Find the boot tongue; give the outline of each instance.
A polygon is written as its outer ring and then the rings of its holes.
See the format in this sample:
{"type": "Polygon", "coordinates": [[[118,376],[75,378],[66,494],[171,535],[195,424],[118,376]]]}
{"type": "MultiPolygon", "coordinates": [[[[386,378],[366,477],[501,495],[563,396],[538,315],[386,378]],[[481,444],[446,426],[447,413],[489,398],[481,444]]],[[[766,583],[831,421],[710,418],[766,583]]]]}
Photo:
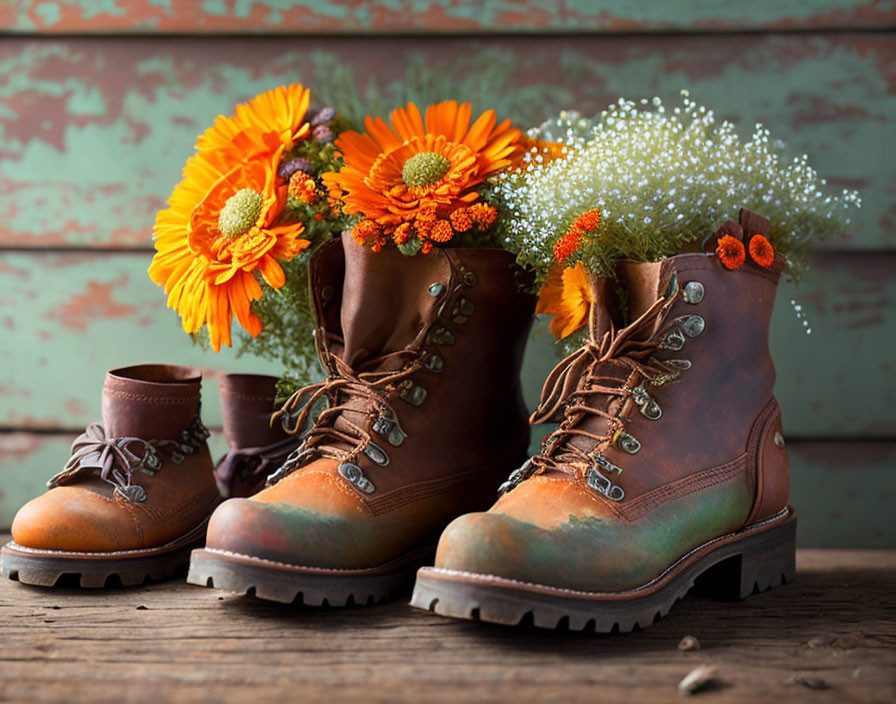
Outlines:
{"type": "MultiPolygon", "coordinates": [[[[628,308],[627,322],[637,319],[656,302],[661,278],[661,263],[644,263],[623,261],[617,267],[617,275],[624,291],[628,308]]],[[[621,308],[613,281],[609,278],[594,276],[591,281],[593,302],[589,319],[591,337],[595,345],[599,345],[604,334],[612,330],[617,331],[624,327],[621,308]]],[[[609,420],[599,416],[587,414],[574,426],[595,436],[606,436],[611,428],[609,420]]],[[[616,379],[597,378],[596,383],[610,386],[623,384],[625,372],[621,367],[615,366],[603,370],[598,367],[597,376],[602,378],[608,370],[616,379]]],[[[589,396],[588,406],[612,412],[611,405],[618,397],[602,394],[589,396]]],[[[573,435],[565,443],[584,452],[591,452],[596,442],[590,437],[573,435]]],[[[563,456],[560,450],[558,457],[563,456]]]]}
{"type": "Polygon", "coordinates": [[[371,359],[404,349],[413,343],[424,326],[436,317],[438,306],[448,292],[452,270],[446,255],[438,249],[427,255],[405,256],[394,247],[387,247],[378,253],[360,245],[350,236],[344,235],[342,239],[345,257],[345,273],[342,296],[341,323],[344,339],[344,360],[355,369],[371,359]]]}
{"type": "Polygon", "coordinates": [[[139,365],[113,370],[107,373],[102,392],[102,409],[103,421],[107,437],[136,437],[147,440],[178,439],[199,411],[201,373],[196,369],[172,365],[139,365]]]}
{"type": "Polygon", "coordinates": [[[628,322],[636,320],[654,304],[660,294],[663,262],[640,262],[625,260],[620,262],[617,267],[617,273],[620,281],[626,293],[628,306],[628,322]]]}

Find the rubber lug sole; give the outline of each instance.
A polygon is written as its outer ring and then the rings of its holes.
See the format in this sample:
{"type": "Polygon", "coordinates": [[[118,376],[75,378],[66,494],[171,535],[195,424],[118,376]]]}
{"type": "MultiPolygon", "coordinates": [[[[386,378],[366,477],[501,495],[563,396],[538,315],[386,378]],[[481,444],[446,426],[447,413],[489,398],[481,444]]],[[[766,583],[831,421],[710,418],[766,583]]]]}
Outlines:
{"type": "Polygon", "coordinates": [[[29,585],[44,587],[65,586],[79,586],[83,588],[102,588],[108,586],[138,586],[148,582],[169,579],[182,572],[189,562],[191,551],[202,544],[203,540],[195,541],[163,551],[134,551],[135,555],[126,557],[79,553],[44,551],[37,554],[11,542],[4,546],[0,555],[0,573],[3,577],[29,585]]]}
{"type": "Polygon", "coordinates": [[[427,547],[408,554],[399,559],[378,567],[366,569],[328,569],[287,564],[213,549],[194,550],[186,582],[196,585],[215,588],[279,603],[337,607],[370,605],[387,600],[396,592],[412,582],[419,567],[431,561],[435,547],[427,547]]]}
{"type": "Polygon", "coordinates": [[[709,542],[693,550],[650,583],[625,592],[585,592],[520,582],[496,576],[425,567],[419,570],[410,605],[444,616],[513,626],[527,624],[546,629],[565,627],[572,631],[593,631],[597,633],[626,632],[647,627],[667,614],[675,603],[696,586],[701,592],[714,597],[742,599],[794,580],[796,515],[790,507],[774,518],[709,542]]]}

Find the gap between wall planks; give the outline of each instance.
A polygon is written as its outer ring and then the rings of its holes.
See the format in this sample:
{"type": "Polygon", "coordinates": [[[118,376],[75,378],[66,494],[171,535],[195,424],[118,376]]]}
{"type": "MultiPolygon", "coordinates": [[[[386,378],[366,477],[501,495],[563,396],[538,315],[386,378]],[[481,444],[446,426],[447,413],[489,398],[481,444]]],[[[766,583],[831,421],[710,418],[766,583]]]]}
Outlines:
{"type": "Polygon", "coordinates": [[[316,34],[432,34],[559,33],[708,32],[718,33],[749,30],[818,31],[833,29],[875,29],[896,27],[896,7],[886,0],[850,0],[785,3],[774,0],[755,0],[748,4],[734,0],[706,3],[667,3],[650,0],[607,0],[589,3],[571,0],[396,0],[389,2],[347,2],[343,0],[259,0],[252,2],[199,3],[194,0],[113,0],[98,7],[95,0],[13,0],[0,9],[0,25],[8,31],[27,33],[156,33],[316,34]]]}

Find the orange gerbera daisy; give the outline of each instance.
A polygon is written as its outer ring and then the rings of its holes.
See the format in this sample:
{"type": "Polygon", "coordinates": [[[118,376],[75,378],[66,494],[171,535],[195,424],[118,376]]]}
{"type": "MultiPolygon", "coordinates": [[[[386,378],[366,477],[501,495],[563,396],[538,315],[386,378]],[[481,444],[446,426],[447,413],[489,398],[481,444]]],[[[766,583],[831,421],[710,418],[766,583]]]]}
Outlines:
{"type": "MultiPolygon", "coordinates": [[[[185,166],[183,180],[174,190],[168,201],[169,207],[157,214],[154,232],[155,255],[149,269],[149,278],[166,289],[169,306],[179,312],[185,332],[194,333],[207,326],[212,347],[217,352],[221,345],[231,345],[230,327],[234,315],[250,335],[257,336],[261,330],[261,321],[251,312],[250,302],[261,297],[262,291],[255,274],[256,269],[270,286],[279,289],[285,282],[284,272],[277,260],[290,260],[310,245],[309,241],[298,237],[304,229],[301,223],[278,224],[287,199],[287,185],[276,177],[276,168],[285,146],[273,147],[271,158],[237,159],[238,150],[201,152],[190,158],[185,166]]],[[[235,140],[238,145],[245,139],[256,145],[266,142],[261,135],[242,132],[235,140]]]]}
{"type": "MultiPolygon", "coordinates": [[[[382,118],[365,118],[366,135],[353,131],[344,132],[334,141],[346,164],[340,171],[326,174],[323,178],[332,198],[341,201],[346,214],[360,214],[380,225],[386,234],[391,235],[403,223],[411,223],[420,238],[427,239],[436,222],[449,220],[454,209],[470,205],[480,197],[476,189],[489,175],[511,166],[524,150],[523,135],[508,119],[498,125],[493,109],[484,113],[471,124],[471,104],[447,101],[427,107],[424,119],[414,102],[391,112],[391,127],[382,118]]],[[[444,225],[435,225],[435,234],[444,238],[444,225]]]]}
{"type": "MultiPolygon", "coordinates": [[[[300,84],[293,84],[288,86],[281,86],[260,94],[248,102],[237,105],[233,115],[228,117],[221,115],[217,117],[213,125],[197,139],[196,148],[201,151],[233,148],[234,138],[242,132],[265,134],[272,133],[276,135],[276,143],[289,149],[292,145],[308,136],[310,132],[310,126],[305,120],[311,92],[300,84]]],[[[241,152],[244,158],[251,155],[241,152]]]]}
{"type": "Polygon", "coordinates": [[[548,314],[553,316],[550,325],[551,332],[557,339],[561,339],[573,333],[587,323],[593,297],[588,272],[580,260],[575,266],[569,267],[556,264],[551,267],[540,292],[535,313],[548,314]]]}

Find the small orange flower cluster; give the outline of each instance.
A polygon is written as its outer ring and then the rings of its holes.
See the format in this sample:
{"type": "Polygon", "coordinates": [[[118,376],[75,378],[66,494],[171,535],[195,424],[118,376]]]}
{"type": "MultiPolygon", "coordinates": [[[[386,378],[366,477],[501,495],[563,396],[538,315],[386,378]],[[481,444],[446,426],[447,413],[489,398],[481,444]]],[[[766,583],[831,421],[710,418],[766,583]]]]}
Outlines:
{"type": "Polygon", "coordinates": [[[730,270],[738,269],[745,263],[747,252],[755,263],[765,268],[771,267],[775,259],[775,251],[768,239],[762,234],[754,234],[749,240],[747,249],[739,239],[729,235],[719,238],[716,251],[723,265],[730,270]]]}
{"type": "Polygon", "coordinates": [[[300,170],[293,173],[289,179],[288,190],[289,195],[309,205],[315,203],[319,197],[316,181],[303,171],[300,170]]]}
{"type": "Polygon", "coordinates": [[[374,220],[366,219],[353,228],[353,237],[359,244],[370,245],[374,252],[379,252],[386,245],[388,236],[397,245],[404,245],[416,237],[422,244],[420,251],[424,254],[429,253],[435,244],[443,244],[451,241],[456,234],[468,232],[475,228],[479,232],[485,232],[494,225],[498,214],[494,207],[482,201],[469,206],[457,208],[445,219],[437,217],[434,208],[422,208],[414,220],[403,222],[390,232],[374,220]]]}
{"type": "Polygon", "coordinates": [[[566,233],[555,242],[553,250],[556,260],[562,263],[579,249],[585,236],[596,232],[600,223],[600,212],[596,208],[581,213],[572,224],[566,233]]]}

